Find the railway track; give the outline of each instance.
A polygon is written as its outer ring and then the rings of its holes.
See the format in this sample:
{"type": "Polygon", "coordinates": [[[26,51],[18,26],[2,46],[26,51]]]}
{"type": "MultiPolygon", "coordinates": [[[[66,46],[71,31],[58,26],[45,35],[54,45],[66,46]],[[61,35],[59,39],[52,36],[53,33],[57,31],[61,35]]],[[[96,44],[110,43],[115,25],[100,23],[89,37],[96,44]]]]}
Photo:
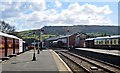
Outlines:
{"type": "Polygon", "coordinates": [[[77,55],[68,51],[54,51],[59,54],[59,55],[68,65],[74,73],[81,73],[79,72],[84,73],[120,73],[120,68],[116,68],[113,66],[103,63],[99,62],[100,61],[93,60],[89,58],[84,57],[79,55],[77,55]]]}

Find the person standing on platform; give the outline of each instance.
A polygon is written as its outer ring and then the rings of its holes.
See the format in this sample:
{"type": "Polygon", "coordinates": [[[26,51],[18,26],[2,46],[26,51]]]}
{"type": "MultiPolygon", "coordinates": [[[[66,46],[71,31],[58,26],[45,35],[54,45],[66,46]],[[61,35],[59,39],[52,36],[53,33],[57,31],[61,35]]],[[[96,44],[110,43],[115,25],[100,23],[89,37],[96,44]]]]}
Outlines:
{"type": "Polygon", "coordinates": [[[42,42],[40,42],[40,49],[42,52],[42,42]]]}

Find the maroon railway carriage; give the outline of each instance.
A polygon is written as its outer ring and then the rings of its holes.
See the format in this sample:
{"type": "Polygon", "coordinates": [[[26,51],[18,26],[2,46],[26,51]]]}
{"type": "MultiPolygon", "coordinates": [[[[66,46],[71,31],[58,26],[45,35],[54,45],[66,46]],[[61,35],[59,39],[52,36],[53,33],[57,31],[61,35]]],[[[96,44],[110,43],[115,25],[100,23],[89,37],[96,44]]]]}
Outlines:
{"type": "Polygon", "coordinates": [[[15,52],[16,54],[19,53],[19,40],[17,39],[15,39],[15,52]]]}
{"type": "Polygon", "coordinates": [[[5,52],[5,50],[3,50],[5,47],[6,46],[2,44],[5,43],[4,37],[0,36],[0,58],[2,58],[4,56],[5,52]]]}
{"type": "Polygon", "coordinates": [[[17,36],[10,35],[0,32],[0,57],[1,59],[9,56],[13,54],[15,54],[19,53],[19,38],[15,37],[17,36]]]}

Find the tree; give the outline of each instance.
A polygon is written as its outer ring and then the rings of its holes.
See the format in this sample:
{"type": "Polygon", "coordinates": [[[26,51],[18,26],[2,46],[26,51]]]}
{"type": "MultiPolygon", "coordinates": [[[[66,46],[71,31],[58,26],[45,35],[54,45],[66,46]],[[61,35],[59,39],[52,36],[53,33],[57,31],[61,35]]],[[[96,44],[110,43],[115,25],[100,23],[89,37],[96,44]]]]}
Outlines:
{"type": "Polygon", "coordinates": [[[15,27],[10,25],[10,24],[5,22],[5,21],[0,20],[0,31],[6,33],[13,33],[15,31],[15,27]]]}

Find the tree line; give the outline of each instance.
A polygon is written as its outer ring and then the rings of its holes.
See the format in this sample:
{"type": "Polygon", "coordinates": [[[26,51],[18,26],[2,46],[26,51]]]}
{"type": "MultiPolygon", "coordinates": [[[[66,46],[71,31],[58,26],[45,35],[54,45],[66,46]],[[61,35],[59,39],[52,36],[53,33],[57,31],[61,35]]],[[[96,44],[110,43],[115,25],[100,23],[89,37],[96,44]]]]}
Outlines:
{"type": "Polygon", "coordinates": [[[0,32],[7,33],[11,33],[15,32],[15,26],[11,26],[10,24],[5,22],[6,21],[0,20],[0,32]]]}

